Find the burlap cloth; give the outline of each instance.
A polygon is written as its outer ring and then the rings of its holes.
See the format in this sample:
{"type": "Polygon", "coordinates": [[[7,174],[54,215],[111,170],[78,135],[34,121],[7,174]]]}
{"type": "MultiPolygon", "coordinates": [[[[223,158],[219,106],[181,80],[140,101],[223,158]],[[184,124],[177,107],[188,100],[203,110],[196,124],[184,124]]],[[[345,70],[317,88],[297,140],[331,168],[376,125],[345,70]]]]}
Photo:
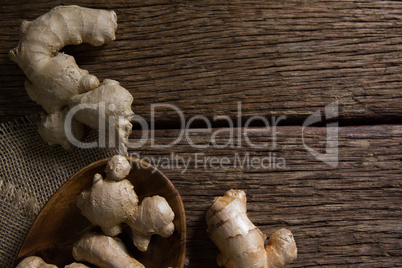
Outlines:
{"type": "MultiPolygon", "coordinates": [[[[31,115],[12,122],[0,124],[0,153],[1,157],[0,180],[0,267],[8,268],[13,266],[19,249],[31,224],[42,207],[56,190],[69,178],[83,167],[95,161],[115,155],[116,151],[104,149],[76,149],[70,152],[66,151],[60,146],[49,146],[42,140],[37,131],[37,124],[40,119],[39,115],[31,115]]],[[[87,140],[96,140],[96,131],[88,134],[87,140]]]]}

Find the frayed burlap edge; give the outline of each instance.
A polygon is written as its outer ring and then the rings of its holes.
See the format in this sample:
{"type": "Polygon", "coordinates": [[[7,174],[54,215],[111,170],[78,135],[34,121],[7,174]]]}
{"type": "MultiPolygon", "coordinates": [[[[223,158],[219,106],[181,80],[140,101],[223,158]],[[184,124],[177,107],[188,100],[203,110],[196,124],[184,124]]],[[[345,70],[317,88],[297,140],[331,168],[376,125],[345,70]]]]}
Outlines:
{"type": "MultiPolygon", "coordinates": [[[[39,114],[34,114],[9,122],[0,124],[0,196],[1,200],[0,211],[0,267],[13,267],[19,249],[30,226],[40,210],[51,196],[65,181],[82,168],[97,160],[108,158],[115,154],[117,150],[96,148],[88,149],[76,149],[72,151],[66,151],[60,146],[49,146],[42,140],[37,131],[37,125],[40,119],[39,114]]],[[[86,139],[89,141],[96,140],[98,134],[92,130],[86,139]]]]}

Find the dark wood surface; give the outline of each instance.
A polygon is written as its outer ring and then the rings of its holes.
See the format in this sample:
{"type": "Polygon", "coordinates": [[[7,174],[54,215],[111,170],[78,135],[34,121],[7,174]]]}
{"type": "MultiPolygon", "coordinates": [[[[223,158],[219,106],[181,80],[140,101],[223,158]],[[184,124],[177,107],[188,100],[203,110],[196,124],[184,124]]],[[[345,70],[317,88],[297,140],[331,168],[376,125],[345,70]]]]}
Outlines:
{"type": "MultiPolygon", "coordinates": [[[[237,121],[239,103],[241,103],[243,133],[245,120],[252,116],[286,118],[278,124],[276,147],[272,148],[272,131],[262,128],[261,122],[253,121],[254,130],[248,134],[254,143],[270,145],[260,149],[244,145],[222,148],[212,146],[211,133],[199,131],[205,124],[195,122],[196,131],[189,136],[198,144],[211,145],[204,149],[193,148],[184,138],[171,148],[153,148],[149,142],[129,152],[150,160],[178,156],[190,159],[190,166],[185,172],[179,167],[166,166],[159,168],[174,184],[182,196],[187,216],[187,255],[190,267],[215,267],[216,248],[206,236],[205,212],[214,196],[221,195],[230,188],[244,189],[247,193],[250,219],[268,235],[282,226],[293,230],[299,251],[298,258],[292,267],[340,266],[349,267],[402,267],[402,208],[402,174],[401,170],[402,148],[402,69],[402,2],[394,1],[148,1],[92,1],[76,0],[67,3],[116,10],[119,25],[114,42],[97,48],[86,45],[65,48],[64,52],[74,55],[78,64],[101,79],[109,78],[117,80],[134,95],[133,110],[149,123],[151,119],[151,104],[168,103],[176,106],[183,112],[186,122],[196,114],[211,119],[225,115],[237,121]],[[326,130],[324,123],[305,130],[303,144],[301,127],[307,116],[335,101],[339,104],[339,165],[333,167],[314,158],[306,149],[306,145],[319,152],[325,152],[326,130]],[[257,160],[269,156],[284,159],[285,168],[235,166],[236,157],[243,160],[246,155],[257,160]],[[219,159],[228,158],[230,163],[221,168],[194,161],[196,155],[219,159]]],[[[0,24],[0,120],[4,122],[28,114],[41,111],[40,107],[30,100],[23,87],[25,76],[15,63],[8,60],[7,51],[17,45],[19,24],[25,19],[33,20],[62,1],[42,1],[34,4],[2,0],[0,7],[2,17],[0,24]]],[[[158,129],[155,134],[155,142],[161,144],[172,142],[180,133],[179,115],[171,109],[158,109],[155,114],[158,129]]],[[[222,121],[213,121],[213,132],[227,125],[222,121]]],[[[216,136],[219,145],[227,142],[227,134],[216,136]]],[[[132,137],[135,142],[142,132],[136,130],[132,137]]]]}
{"type": "MultiPolygon", "coordinates": [[[[255,149],[248,147],[195,149],[184,139],[174,146],[166,149],[153,148],[149,143],[137,150],[129,151],[133,155],[138,156],[157,165],[159,160],[160,168],[180,191],[185,206],[187,222],[187,255],[190,261],[190,267],[216,267],[215,260],[217,250],[205,234],[206,227],[205,214],[215,196],[222,195],[230,188],[245,189],[248,199],[248,216],[267,236],[283,226],[293,231],[298,248],[298,258],[292,267],[340,266],[357,267],[402,267],[401,245],[402,191],[401,161],[402,157],[402,126],[384,126],[344,127],[339,129],[339,166],[332,167],[325,163],[318,161],[305,149],[304,144],[318,151],[325,150],[326,130],[320,127],[305,130],[303,144],[301,127],[282,127],[277,130],[276,149],[268,148],[255,149]],[[187,170],[175,159],[182,156],[190,163],[187,170]],[[169,158],[171,165],[165,165],[165,158],[169,158]],[[218,160],[224,162],[223,168],[219,168],[218,160]],[[265,163],[258,165],[258,158],[265,163]],[[272,165],[268,166],[270,155],[272,165]]],[[[251,141],[255,144],[272,143],[272,133],[262,129],[254,129],[249,135],[251,141]]],[[[200,128],[188,135],[198,145],[211,145],[211,135],[200,128]]],[[[179,131],[173,130],[169,131],[161,130],[154,136],[159,144],[169,144],[179,136],[179,131]]],[[[221,135],[216,138],[216,144],[225,144],[228,140],[228,135],[221,135]]]]}
{"type": "MultiPolygon", "coordinates": [[[[402,40],[402,4],[398,1],[175,1],[78,1],[68,1],[82,6],[113,9],[117,13],[119,25],[114,42],[98,48],[88,46],[70,47],[66,51],[75,56],[79,66],[102,79],[109,78],[117,80],[132,93],[135,99],[133,107],[136,113],[146,118],[150,118],[150,104],[166,102],[176,105],[189,117],[199,114],[210,117],[218,115],[236,115],[238,101],[242,101],[244,116],[278,114],[287,116],[288,120],[299,121],[320,107],[338,99],[341,106],[341,117],[346,120],[384,120],[393,121],[402,116],[400,101],[402,96],[401,44],[402,40]]],[[[8,59],[7,52],[17,44],[19,27],[23,19],[32,20],[62,2],[58,1],[49,1],[32,4],[23,4],[18,1],[2,1],[1,5],[0,74],[1,83],[0,114],[6,120],[41,110],[29,98],[23,88],[25,77],[17,65],[8,59]]],[[[169,110],[155,114],[159,120],[177,120],[177,112],[169,110]]]]}

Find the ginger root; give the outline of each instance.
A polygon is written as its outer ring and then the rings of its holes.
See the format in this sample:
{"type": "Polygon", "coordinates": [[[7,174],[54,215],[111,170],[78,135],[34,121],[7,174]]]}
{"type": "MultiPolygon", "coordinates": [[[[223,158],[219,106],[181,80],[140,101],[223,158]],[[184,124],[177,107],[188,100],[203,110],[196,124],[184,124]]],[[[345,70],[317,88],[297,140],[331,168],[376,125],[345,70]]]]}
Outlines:
{"type": "Polygon", "coordinates": [[[270,238],[266,247],[264,245],[266,237],[249,219],[247,215],[246,200],[246,195],[244,191],[232,189],[226,192],[224,196],[215,198],[211,206],[207,212],[206,219],[208,228],[207,232],[210,238],[219,249],[220,253],[217,258],[218,265],[228,268],[250,268],[255,267],[274,268],[278,268],[290,263],[296,258],[297,254],[296,244],[291,231],[285,229],[281,229],[275,232],[270,238]]]}
{"type": "Polygon", "coordinates": [[[37,256],[30,256],[25,258],[15,267],[18,268],[57,268],[57,266],[55,265],[48,264],[41,258],[37,256]]]}
{"type": "Polygon", "coordinates": [[[95,233],[87,233],[73,245],[73,256],[76,261],[85,261],[103,268],[144,268],[144,266],[130,255],[126,247],[120,239],[95,233]]]}
{"type": "Polygon", "coordinates": [[[125,178],[131,170],[131,166],[124,156],[116,155],[109,160],[105,169],[106,177],[104,178],[99,174],[95,175],[91,189],[82,192],[77,199],[77,205],[80,209],[82,214],[90,220],[95,226],[100,226],[105,235],[115,236],[122,232],[123,224],[126,223],[131,227],[135,246],[142,251],[146,251],[148,247],[152,234],[158,234],[164,237],[168,237],[173,233],[174,229],[173,218],[174,220],[174,213],[165,198],[158,196],[146,197],[140,205],[138,198],[130,181],[125,178]]]}
{"type": "MultiPolygon", "coordinates": [[[[41,258],[37,256],[30,256],[25,258],[15,267],[18,268],[57,268],[57,266],[56,265],[48,264],[41,258]]],[[[74,262],[68,265],[64,266],[64,268],[89,268],[89,267],[83,264],[74,262]]]]}
{"type": "Polygon", "coordinates": [[[88,268],[90,267],[81,263],[73,262],[75,263],[72,263],[68,265],[64,266],[64,268],[88,268]]]}
{"type": "Polygon", "coordinates": [[[132,231],[134,244],[140,251],[146,251],[150,242],[152,234],[157,234],[163,237],[169,237],[174,231],[174,223],[173,225],[174,214],[171,208],[165,198],[156,195],[151,197],[146,197],[137,208],[137,210],[128,218],[127,223],[130,227],[132,231]]]}
{"type": "Polygon", "coordinates": [[[99,46],[115,39],[115,32],[117,28],[117,17],[114,11],[85,8],[74,6],[58,6],[33,21],[24,21],[20,28],[20,39],[16,48],[10,50],[9,55],[12,60],[17,63],[27,76],[25,87],[29,96],[44,108],[47,114],[43,117],[39,127],[40,136],[49,144],[60,144],[66,149],[72,149],[72,137],[66,133],[65,120],[68,113],[79,104],[77,115],[72,118],[71,131],[75,140],[83,137],[83,125],[87,125],[93,128],[100,128],[98,121],[105,120],[105,125],[115,129],[116,139],[126,143],[132,127],[130,120],[133,114],[131,107],[133,99],[132,95],[115,81],[106,78],[101,84],[96,76],[89,74],[87,70],[80,69],[72,56],[59,52],[65,45],[77,45],[83,43],[88,43],[95,46],[99,46]]]}

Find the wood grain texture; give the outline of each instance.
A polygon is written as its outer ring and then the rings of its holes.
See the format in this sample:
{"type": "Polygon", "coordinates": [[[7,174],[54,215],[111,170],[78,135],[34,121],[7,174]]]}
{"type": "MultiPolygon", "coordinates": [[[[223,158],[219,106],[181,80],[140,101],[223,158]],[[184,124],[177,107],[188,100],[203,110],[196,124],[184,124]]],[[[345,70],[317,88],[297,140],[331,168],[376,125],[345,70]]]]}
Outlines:
{"type": "MultiPolygon", "coordinates": [[[[64,48],[64,52],[74,55],[79,65],[101,79],[110,78],[117,80],[134,95],[133,110],[149,122],[151,118],[151,104],[170,103],[181,109],[187,119],[200,114],[210,119],[219,116],[237,117],[238,103],[242,103],[242,119],[252,116],[286,116],[289,124],[300,125],[308,115],[335,101],[339,104],[339,121],[355,125],[393,123],[389,125],[342,127],[339,131],[339,166],[332,167],[314,158],[305,148],[302,141],[302,128],[297,126],[279,126],[275,148],[271,131],[258,127],[248,134],[252,142],[262,145],[267,144],[266,148],[250,148],[241,136],[242,145],[223,148],[212,147],[211,133],[196,130],[188,137],[193,141],[208,148],[196,149],[184,139],[171,148],[152,148],[149,141],[143,147],[129,151],[151,161],[161,159],[159,166],[180,192],[186,209],[187,225],[187,253],[190,267],[215,267],[216,248],[206,236],[205,212],[213,198],[232,188],[244,189],[247,193],[250,219],[267,235],[282,227],[292,229],[299,249],[299,257],[292,267],[340,266],[351,267],[402,267],[401,207],[402,195],[402,126],[395,123],[401,123],[402,49],[402,1],[312,1],[293,0],[279,1],[162,1],[106,1],[74,0],[63,4],[77,4],[88,7],[116,10],[119,22],[116,41],[98,48],[85,45],[64,48]],[[185,170],[174,160],[176,156],[190,159],[189,167],[185,170]],[[269,156],[277,161],[285,160],[285,166],[267,167],[269,156]],[[262,161],[265,166],[241,164],[247,157],[262,161]],[[228,159],[223,168],[215,168],[220,159],[228,159]]],[[[0,22],[0,122],[42,110],[30,100],[23,87],[25,75],[7,56],[7,51],[17,45],[19,26],[23,19],[33,20],[62,2],[53,0],[30,3],[2,0],[0,7],[2,18],[0,22]]],[[[156,110],[155,117],[163,129],[155,132],[155,144],[166,144],[175,140],[180,133],[177,113],[170,109],[156,110]]],[[[325,128],[315,127],[305,132],[305,143],[314,150],[325,152],[325,128]]],[[[226,132],[216,136],[215,142],[222,145],[229,141],[226,132]]],[[[136,131],[132,137],[135,142],[141,133],[136,131]]]]}
{"type": "MultiPolygon", "coordinates": [[[[248,216],[267,235],[284,226],[293,232],[299,250],[298,259],[291,267],[343,266],[348,267],[402,267],[401,247],[402,243],[401,228],[402,174],[401,170],[402,148],[402,126],[393,126],[344,127],[339,129],[339,163],[337,167],[332,167],[314,158],[305,148],[302,141],[302,127],[279,127],[276,142],[276,148],[272,149],[272,134],[265,129],[254,129],[248,133],[251,142],[261,145],[267,143],[268,147],[258,149],[247,146],[238,147],[196,149],[188,144],[185,138],[171,148],[161,149],[150,147],[150,141],[139,149],[130,151],[157,166],[172,181],[181,194],[186,211],[187,227],[187,255],[189,259],[189,267],[216,267],[215,257],[218,251],[206,235],[205,214],[214,197],[222,195],[231,188],[246,190],[248,198],[248,216]],[[276,164],[282,157],[285,161],[285,168],[281,165],[268,166],[268,159],[263,166],[259,164],[246,165],[256,159],[263,159],[271,156],[277,157],[276,164]],[[182,162],[175,160],[180,158],[190,160],[188,170],[184,169],[182,162]],[[235,160],[238,156],[242,162],[248,153],[250,159],[242,166],[235,160]],[[223,168],[218,167],[217,161],[223,161],[223,168]]],[[[307,128],[304,135],[305,144],[315,150],[322,152],[325,148],[326,132],[325,128],[307,128]]],[[[160,144],[169,144],[178,137],[179,132],[175,130],[155,132],[155,140],[160,144]]],[[[211,145],[211,134],[199,129],[189,134],[190,139],[200,145],[211,145]]],[[[223,145],[228,141],[228,134],[216,135],[216,143],[223,145]]]]}
{"type": "MultiPolygon", "coordinates": [[[[270,1],[149,1],[94,1],[75,0],[63,4],[77,4],[88,7],[112,9],[117,12],[119,23],[116,41],[98,48],[87,45],[65,48],[66,52],[75,56],[79,65],[101,79],[110,78],[117,80],[132,93],[135,99],[133,106],[135,112],[149,120],[151,103],[170,103],[181,109],[187,118],[200,114],[210,118],[221,115],[234,116],[237,111],[237,102],[242,101],[244,117],[255,115],[285,115],[291,122],[300,122],[310,113],[336,100],[340,103],[340,120],[395,122],[402,118],[401,96],[402,70],[401,44],[402,40],[402,3],[398,1],[270,1]]],[[[63,2],[59,1],[40,1],[34,4],[2,0],[1,8],[2,20],[0,24],[0,81],[1,85],[0,106],[0,116],[3,121],[42,110],[26,95],[23,84],[25,77],[17,65],[8,59],[6,52],[17,45],[19,24],[25,19],[32,20],[63,2]]],[[[177,113],[170,109],[157,111],[156,116],[160,121],[174,121],[178,119],[177,113]]]]}

